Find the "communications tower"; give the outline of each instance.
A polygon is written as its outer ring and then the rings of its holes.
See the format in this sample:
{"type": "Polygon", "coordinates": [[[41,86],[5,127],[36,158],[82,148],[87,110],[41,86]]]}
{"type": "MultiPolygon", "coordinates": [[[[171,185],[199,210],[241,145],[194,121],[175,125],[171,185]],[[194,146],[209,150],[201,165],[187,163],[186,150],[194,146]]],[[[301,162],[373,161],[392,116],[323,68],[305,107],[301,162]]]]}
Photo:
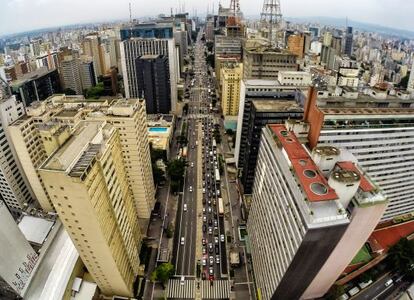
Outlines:
{"type": "Polygon", "coordinates": [[[283,23],[280,2],[280,0],[264,0],[263,8],[261,14],[261,20],[260,24],[263,37],[267,38],[272,46],[283,47],[284,42],[283,35],[284,37],[283,28],[283,23]]]}

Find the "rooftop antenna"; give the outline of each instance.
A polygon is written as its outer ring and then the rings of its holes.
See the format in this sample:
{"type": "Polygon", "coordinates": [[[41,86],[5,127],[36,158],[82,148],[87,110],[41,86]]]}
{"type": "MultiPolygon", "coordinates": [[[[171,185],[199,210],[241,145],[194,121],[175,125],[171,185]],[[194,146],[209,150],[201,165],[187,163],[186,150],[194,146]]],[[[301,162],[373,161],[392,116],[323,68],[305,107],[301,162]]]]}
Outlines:
{"type": "Polygon", "coordinates": [[[279,39],[278,34],[282,27],[282,17],[280,4],[280,0],[264,0],[263,8],[261,15],[261,29],[268,29],[268,39],[271,45],[279,46],[279,39]],[[276,41],[273,40],[273,31],[275,31],[276,41]]]}
{"type": "Polygon", "coordinates": [[[132,15],[131,2],[129,2],[129,13],[130,23],[132,26],[132,15]]]}

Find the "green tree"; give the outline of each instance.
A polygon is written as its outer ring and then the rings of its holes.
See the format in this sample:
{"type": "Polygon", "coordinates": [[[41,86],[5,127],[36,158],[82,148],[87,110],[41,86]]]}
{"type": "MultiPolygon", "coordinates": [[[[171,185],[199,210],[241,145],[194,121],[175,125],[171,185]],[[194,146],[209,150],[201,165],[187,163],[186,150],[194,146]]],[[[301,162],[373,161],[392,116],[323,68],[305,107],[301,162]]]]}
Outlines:
{"type": "Polygon", "coordinates": [[[210,41],[206,43],[206,46],[209,52],[212,52],[213,51],[214,43],[211,41],[210,41]]]}
{"type": "Polygon", "coordinates": [[[86,98],[91,98],[98,99],[99,97],[104,95],[104,87],[102,82],[99,82],[96,86],[92,87],[86,91],[86,98]]]}
{"type": "Polygon", "coordinates": [[[169,239],[173,237],[174,233],[174,228],[172,224],[173,223],[169,223],[169,224],[166,230],[166,235],[168,239],[169,237],[169,239]]]}
{"type": "Polygon", "coordinates": [[[185,168],[187,164],[185,160],[181,158],[177,158],[179,159],[174,159],[167,163],[167,172],[171,180],[180,182],[183,178],[184,176],[185,168]]]}
{"type": "Polygon", "coordinates": [[[227,129],[226,132],[227,135],[232,136],[234,133],[235,132],[231,129],[227,129]]]}
{"type": "Polygon", "coordinates": [[[174,266],[170,263],[163,263],[156,268],[155,273],[154,279],[160,281],[164,289],[165,289],[165,285],[174,273],[174,266]]]}
{"type": "MultiPolygon", "coordinates": [[[[410,71],[406,76],[402,78],[398,86],[402,88],[406,88],[405,89],[407,88],[410,75],[410,71]]],[[[413,72],[412,70],[411,72],[413,72]]]]}
{"type": "Polygon", "coordinates": [[[409,278],[414,278],[414,240],[409,240],[406,238],[401,238],[400,241],[389,249],[387,261],[390,268],[399,270],[406,274],[409,278]]]}
{"type": "Polygon", "coordinates": [[[158,185],[165,180],[164,173],[164,171],[158,167],[155,163],[152,164],[153,176],[154,182],[157,186],[158,185]]]}

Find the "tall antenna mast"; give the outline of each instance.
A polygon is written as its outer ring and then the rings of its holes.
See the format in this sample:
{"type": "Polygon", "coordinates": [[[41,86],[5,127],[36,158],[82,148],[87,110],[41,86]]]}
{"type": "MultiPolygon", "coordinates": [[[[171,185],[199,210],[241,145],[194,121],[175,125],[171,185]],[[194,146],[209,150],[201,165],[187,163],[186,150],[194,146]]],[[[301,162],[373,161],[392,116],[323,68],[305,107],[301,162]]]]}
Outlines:
{"type": "Polygon", "coordinates": [[[132,15],[131,2],[129,2],[129,12],[130,22],[132,25],[132,15]]]}
{"type": "Polygon", "coordinates": [[[230,5],[230,9],[233,16],[236,17],[240,11],[240,4],[239,0],[231,0],[230,5]]]}
{"type": "Polygon", "coordinates": [[[282,15],[281,11],[280,0],[264,0],[263,8],[261,15],[261,27],[262,31],[268,31],[268,39],[271,45],[281,46],[282,42],[281,43],[279,35],[283,25],[282,22],[282,15]]]}

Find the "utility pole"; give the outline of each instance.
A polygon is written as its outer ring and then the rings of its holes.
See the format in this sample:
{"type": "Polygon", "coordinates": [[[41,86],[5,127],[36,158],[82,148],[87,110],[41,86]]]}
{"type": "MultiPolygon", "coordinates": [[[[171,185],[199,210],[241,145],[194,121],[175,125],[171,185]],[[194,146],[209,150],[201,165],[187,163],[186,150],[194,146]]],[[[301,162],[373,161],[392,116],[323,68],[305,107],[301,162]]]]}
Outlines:
{"type": "Polygon", "coordinates": [[[273,46],[280,47],[283,43],[280,37],[283,25],[281,9],[280,0],[264,0],[263,8],[261,14],[261,28],[262,32],[264,31],[268,31],[268,37],[269,43],[273,46]]]}

